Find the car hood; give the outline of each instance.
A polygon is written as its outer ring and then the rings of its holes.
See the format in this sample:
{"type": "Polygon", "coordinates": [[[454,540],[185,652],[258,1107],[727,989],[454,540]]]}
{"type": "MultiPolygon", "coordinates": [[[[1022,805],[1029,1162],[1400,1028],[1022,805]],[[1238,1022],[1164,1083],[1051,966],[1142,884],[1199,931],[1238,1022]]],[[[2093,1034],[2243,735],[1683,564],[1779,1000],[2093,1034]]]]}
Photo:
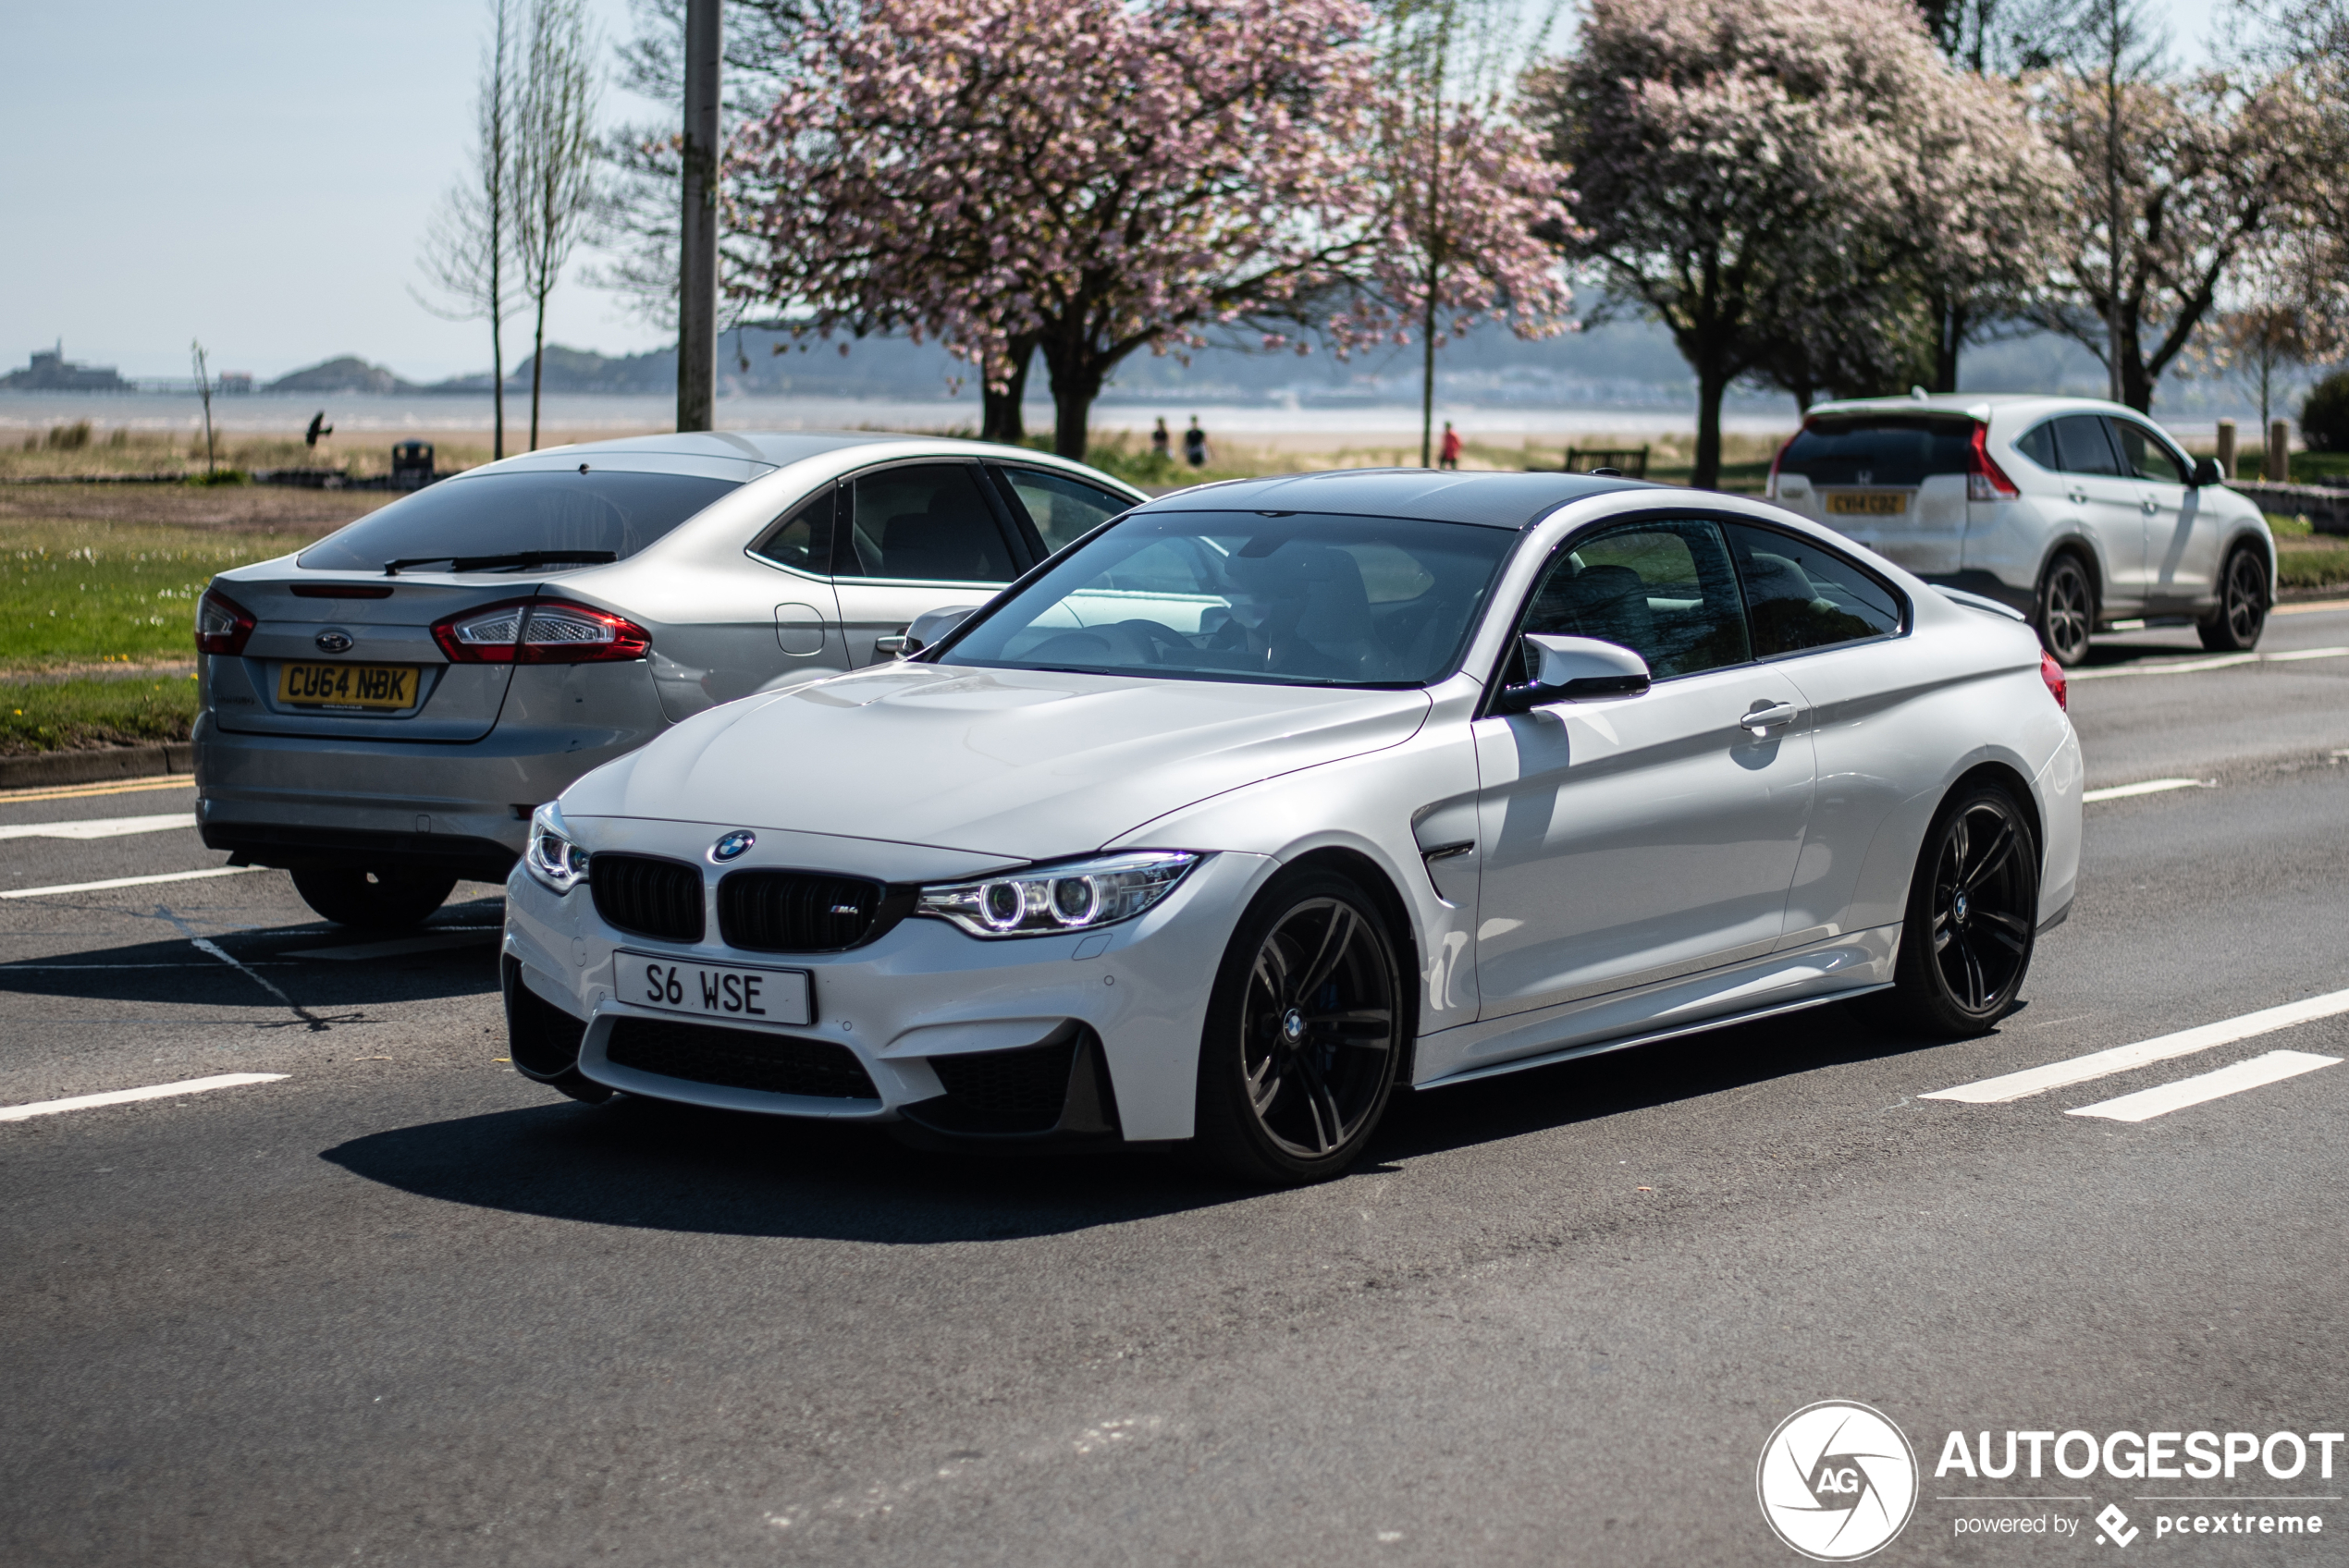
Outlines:
{"type": "Polygon", "coordinates": [[[1401,743],[1418,730],[1431,705],[1425,692],[1330,689],[898,664],[726,704],[689,719],[635,753],[585,776],[562,797],[565,815],[685,820],[922,844],[1028,861],[1086,851],[1180,807],[1262,779],[1401,743]]]}

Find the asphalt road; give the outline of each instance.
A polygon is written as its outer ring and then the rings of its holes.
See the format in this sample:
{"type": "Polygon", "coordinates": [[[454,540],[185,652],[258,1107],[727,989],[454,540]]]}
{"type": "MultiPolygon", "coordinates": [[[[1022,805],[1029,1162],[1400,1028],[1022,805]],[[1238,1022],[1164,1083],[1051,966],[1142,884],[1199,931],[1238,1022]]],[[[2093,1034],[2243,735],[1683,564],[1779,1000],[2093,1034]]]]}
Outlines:
{"type": "MultiPolygon", "coordinates": [[[[2348,1067],[2326,1068],[2134,1123],[2065,1111],[2281,1050],[2349,1057],[2349,1013],[2007,1104],[1930,1102],[1923,1094],[2349,987],[2349,654],[2208,668],[2189,634],[2153,632],[2108,646],[2072,694],[2094,787],[2191,777],[2198,786],[2092,804],[2077,913],[2041,943],[2024,1009],[1988,1038],[1927,1048],[1840,1007],[1408,1099],[1359,1175],[1303,1193],[1237,1193],[1154,1156],[985,1161],[908,1153],[882,1138],[632,1104],[576,1107],[519,1080],[505,1056],[491,961],[498,890],[468,885],[420,943],[357,957],[270,872],[0,900],[0,1107],[238,1072],[280,1080],[0,1123],[0,1558],[7,1564],[1726,1563],[1800,1562],[1767,1533],[1755,1497],[1755,1462],[1782,1417],[1824,1398],[1864,1401],[1901,1426],[1925,1470],[1914,1519],[1876,1562],[1974,1563],[2110,1556],[2089,1516],[2113,1502],[2143,1530],[2127,1555],[2197,1564],[2349,1562],[2348,1451],[2291,1480],[1998,1482],[1932,1474],[1949,1431],[2337,1431],[2349,1425],[2348,1067]],[[2157,1538],[2146,1497],[2193,1494],[2192,1509],[2321,1514],[2323,1536],[2157,1538]],[[2071,1523],[2076,1535],[1960,1536],[1958,1519],[2009,1514],[2071,1523]]],[[[217,866],[187,828],[83,839],[0,838],[0,892],[217,866]]],[[[184,813],[181,788],[0,803],[0,827],[184,813]]],[[[2279,618],[2263,655],[2349,647],[2349,610],[2279,618]]]]}

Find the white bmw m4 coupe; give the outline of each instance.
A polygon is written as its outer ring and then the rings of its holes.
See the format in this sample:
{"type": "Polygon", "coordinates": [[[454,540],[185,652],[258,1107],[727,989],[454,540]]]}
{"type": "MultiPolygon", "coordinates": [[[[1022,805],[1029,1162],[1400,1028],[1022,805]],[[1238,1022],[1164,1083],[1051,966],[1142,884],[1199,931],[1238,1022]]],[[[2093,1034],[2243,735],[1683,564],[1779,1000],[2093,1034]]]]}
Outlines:
{"type": "Polygon", "coordinates": [[[590,1102],[624,1094],[790,1117],[885,1122],[916,1142],[1181,1142],[1253,1181],[1291,1183],[1336,1176],[1361,1152],[1393,1096],[1872,993],[1892,1027],[1936,1038],[1985,1032],[2014,1006],[2039,935],[2070,912],[2080,850],[2083,768],[2060,673],[2014,611],[1923,582],[1819,527],[1764,503],[1595,477],[1409,471],[1329,473],[1201,486],[1134,508],[1048,559],[951,628],[917,622],[902,660],[717,706],[588,774],[539,811],[510,887],[502,966],[513,1064],[530,1078],[590,1102]]]}

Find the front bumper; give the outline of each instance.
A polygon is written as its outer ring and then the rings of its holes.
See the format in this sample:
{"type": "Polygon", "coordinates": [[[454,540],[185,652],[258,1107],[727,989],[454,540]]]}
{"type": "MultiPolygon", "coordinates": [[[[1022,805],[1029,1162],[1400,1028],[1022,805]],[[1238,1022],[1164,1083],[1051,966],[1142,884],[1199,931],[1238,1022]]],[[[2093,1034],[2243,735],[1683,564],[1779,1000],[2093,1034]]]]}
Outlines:
{"type": "MultiPolygon", "coordinates": [[[[908,917],[866,946],[842,952],[792,954],[729,949],[719,938],[714,906],[700,944],[648,941],[606,925],[584,886],[558,896],[518,865],[509,877],[504,953],[532,993],[585,1023],[576,1070],[594,1083],[651,1097],[717,1108],[832,1121],[907,1121],[938,1133],[976,1136],[1021,1131],[1115,1133],[1131,1142],[1179,1139],[1192,1135],[1199,1051],[1210,991],[1232,931],[1254,893],[1277,867],[1268,856],[1211,853],[1161,902],[1136,919],[1091,932],[991,940],[974,937],[938,918],[908,917]],[[815,1022],[804,1027],[706,1022],[618,995],[615,958],[622,949],[678,961],[806,970],[811,976],[815,1022]],[[1020,1077],[1066,1071],[1058,1121],[1031,1127],[981,1114],[990,1094],[1016,1101],[1020,1077]],[[811,1094],[754,1084],[842,1084],[825,1062],[854,1063],[866,1082],[844,1092],[811,1094]],[[770,1042],[774,1074],[742,1070],[770,1042]]],[[[805,868],[904,882],[905,848],[774,834],[792,840],[805,868]],[[886,869],[858,861],[882,850],[892,864],[886,869]]],[[[720,871],[699,855],[728,825],[630,823],[630,846],[704,866],[705,897],[713,900],[720,871]]],[[[929,851],[941,859],[932,881],[967,874],[969,856],[929,851]]]]}

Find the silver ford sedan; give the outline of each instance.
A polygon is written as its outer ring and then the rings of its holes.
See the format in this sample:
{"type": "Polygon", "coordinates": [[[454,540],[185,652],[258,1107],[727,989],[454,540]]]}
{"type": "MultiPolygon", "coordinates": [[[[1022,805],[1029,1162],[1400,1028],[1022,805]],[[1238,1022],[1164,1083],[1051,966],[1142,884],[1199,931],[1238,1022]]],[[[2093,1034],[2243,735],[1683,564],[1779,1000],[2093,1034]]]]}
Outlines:
{"type": "Polygon", "coordinates": [[[1138,508],[1039,567],[912,658],[719,707],[583,778],[538,813],[509,891],[502,961],[512,1061],[523,1074],[586,1101],[626,1094],[784,1116],[884,1122],[916,1139],[1189,1141],[1251,1180],[1297,1182],[1335,1175],[1360,1153],[1392,1096],[1875,992],[1907,1027],[1942,1038],[1983,1032],[2015,1006],[2040,933],[2069,913],[2080,859],[2083,769],[2061,674],[2014,610],[1925,582],[1835,534],[1761,502],[1591,477],[1394,472],[1322,474],[1203,486],[1138,508]]]}
{"type": "Polygon", "coordinates": [[[722,433],[634,437],[542,450],[469,471],[382,508],[296,554],[220,574],[202,598],[197,621],[203,700],[193,737],[199,825],[205,842],[246,864],[288,867],[304,900],[326,918],[364,927],[411,925],[438,908],[459,877],[502,880],[523,845],[532,812],[584,773],[716,704],[894,658],[925,612],[974,605],[1143,496],[1091,468],[1027,450],[947,439],[846,435],[722,433]]]}

